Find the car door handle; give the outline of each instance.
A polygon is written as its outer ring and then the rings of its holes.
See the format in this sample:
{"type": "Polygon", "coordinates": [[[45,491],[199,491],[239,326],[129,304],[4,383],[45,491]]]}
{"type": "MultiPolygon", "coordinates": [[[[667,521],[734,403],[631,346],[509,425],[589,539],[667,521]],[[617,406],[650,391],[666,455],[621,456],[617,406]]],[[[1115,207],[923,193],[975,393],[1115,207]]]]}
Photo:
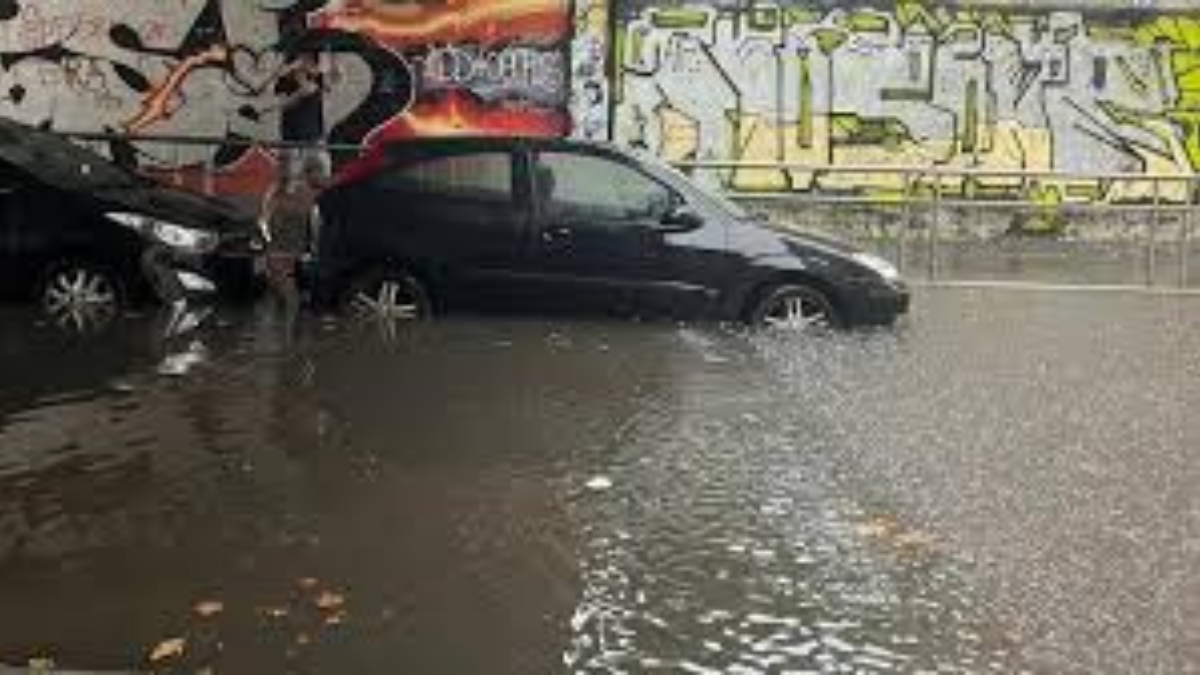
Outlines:
{"type": "Polygon", "coordinates": [[[543,242],[549,244],[569,242],[573,237],[573,229],[567,226],[557,226],[544,229],[542,235],[543,242]]]}

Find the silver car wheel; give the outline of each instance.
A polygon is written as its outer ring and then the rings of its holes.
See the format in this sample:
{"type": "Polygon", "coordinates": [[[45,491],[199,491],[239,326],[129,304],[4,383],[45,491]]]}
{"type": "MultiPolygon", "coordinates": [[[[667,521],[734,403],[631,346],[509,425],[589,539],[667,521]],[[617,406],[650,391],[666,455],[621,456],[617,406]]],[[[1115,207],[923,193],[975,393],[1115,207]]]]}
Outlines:
{"type": "Polygon", "coordinates": [[[42,305],[45,312],[59,327],[84,332],[106,325],[117,313],[119,306],[119,293],[114,281],[104,272],[85,265],[68,265],[53,272],[44,285],[42,295],[42,305]]]}

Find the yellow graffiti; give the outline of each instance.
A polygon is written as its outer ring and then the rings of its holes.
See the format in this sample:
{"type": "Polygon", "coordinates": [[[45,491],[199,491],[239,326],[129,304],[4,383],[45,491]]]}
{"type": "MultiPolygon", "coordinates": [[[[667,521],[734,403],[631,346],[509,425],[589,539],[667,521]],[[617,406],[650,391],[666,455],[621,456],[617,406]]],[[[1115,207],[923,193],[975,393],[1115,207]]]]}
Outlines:
{"type": "Polygon", "coordinates": [[[629,120],[653,111],[655,125],[641,125],[644,141],[669,160],[709,159],[807,167],[731,168],[724,172],[728,188],[750,192],[829,190],[902,197],[913,189],[893,168],[942,167],[976,175],[940,183],[944,189],[969,197],[1022,198],[1055,213],[1063,204],[1101,199],[1115,201],[1188,200],[1187,183],[1159,184],[1140,179],[1040,178],[1031,174],[1139,173],[1186,177],[1200,171],[1200,15],[1141,15],[1147,18],[1121,24],[1104,14],[955,7],[930,0],[895,0],[894,9],[819,10],[755,2],[746,10],[717,10],[713,2],[696,1],[643,11],[617,34],[623,58],[616,91],[618,129],[630,129],[629,120]],[[773,52],[778,85],[760,76],[763,48],[773,52]],[[663,67],[669,53],[703,54],[681,66],[663,67]],[[874,68],[869,54],[880,54],[881,72],[856,77],[850,68],[874,68]],[[855,167],[855,172],[836,172],[836,167],[855,167]]]}

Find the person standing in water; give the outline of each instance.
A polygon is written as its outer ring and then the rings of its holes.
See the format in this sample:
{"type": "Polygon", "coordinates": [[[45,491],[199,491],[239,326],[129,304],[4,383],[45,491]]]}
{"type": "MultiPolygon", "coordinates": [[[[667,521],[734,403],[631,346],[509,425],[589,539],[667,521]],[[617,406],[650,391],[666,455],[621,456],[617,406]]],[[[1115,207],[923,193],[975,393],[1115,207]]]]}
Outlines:
{"type": "Polygon", "coordinates": [[[296,276],[298,262],[308,249],[310,233],[318,218],[317,199],[326,182],[323,165],[309,156],[304,162],[298,175],[283,171],[264,197],[258,222],[265,250],[267,281],[278,300],[283,304],[289,335],[294,327],[300,309],[300,294],[296,276]]]}

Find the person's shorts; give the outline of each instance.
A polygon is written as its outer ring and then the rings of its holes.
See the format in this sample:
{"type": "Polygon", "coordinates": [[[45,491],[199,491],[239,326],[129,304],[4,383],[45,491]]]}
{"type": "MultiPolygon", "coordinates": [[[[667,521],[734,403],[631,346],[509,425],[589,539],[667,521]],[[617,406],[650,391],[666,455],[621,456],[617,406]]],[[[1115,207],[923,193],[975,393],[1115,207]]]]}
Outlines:
{"type": "Polygon", "coordinates": [[[310,147],[290,147],[283,150],[281,154],[287,178],[292,181],[299,181],[311,170],[323,178],[329,178],[332,174],[332,164],[329,153],[324,148],[310,147]]]}
{"type": "Polygon", "coordinates": [[[280,280],[293,280],[296,276],[299,256],[290,253],[270,252],[265,257],[265,271],[272,278],[280,280]]]}

